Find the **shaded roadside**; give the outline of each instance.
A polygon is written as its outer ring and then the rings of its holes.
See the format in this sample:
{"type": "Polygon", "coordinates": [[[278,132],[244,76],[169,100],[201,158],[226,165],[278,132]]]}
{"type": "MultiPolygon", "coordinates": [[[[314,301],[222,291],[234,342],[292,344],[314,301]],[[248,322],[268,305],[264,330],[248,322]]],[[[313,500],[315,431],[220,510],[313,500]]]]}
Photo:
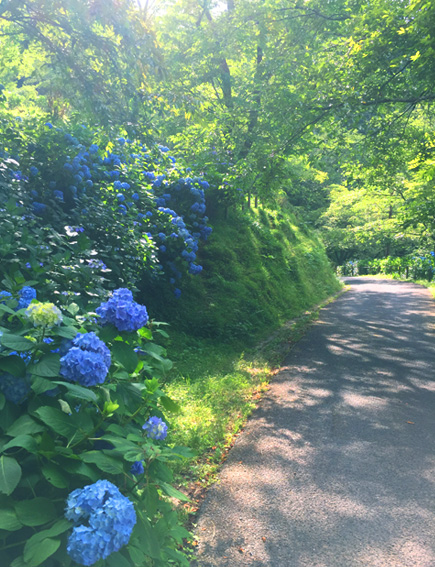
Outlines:
{"type": "Polygon", "coordinates": [[[200,513],[197,533],[200,540],[198,565],[274,567],[435,566],[435,486],[435,380],[433,376],[435,364],[435,305],[428,291],[412,284],[393,281],[350,278],[352,290],[324,309],[319,320],[296,347],[231,452],[221,474],[221,482],[210,490],[200,513]]]}

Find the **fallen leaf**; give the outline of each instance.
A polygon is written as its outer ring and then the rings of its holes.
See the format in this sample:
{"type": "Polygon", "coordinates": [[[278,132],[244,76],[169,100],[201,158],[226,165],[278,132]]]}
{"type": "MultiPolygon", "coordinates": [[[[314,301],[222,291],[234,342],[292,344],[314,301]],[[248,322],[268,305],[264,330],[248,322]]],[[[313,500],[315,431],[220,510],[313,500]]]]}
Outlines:
{"type": "Polygon", "coordinates": [[[266,540],[266,537],[263,536],[262,539],[265,543],[266,540]]]}
{"type": "Polygon", "coordinates": [[[244,549],[240,547],[238,550],[239,552],[244,553],[245,553],[245,550],[244,549]]]}
{"type": "Polygon", "coordinates": [[[415,423],[411,421],[407,421],[408,424],[415,424],[415,423]]]}

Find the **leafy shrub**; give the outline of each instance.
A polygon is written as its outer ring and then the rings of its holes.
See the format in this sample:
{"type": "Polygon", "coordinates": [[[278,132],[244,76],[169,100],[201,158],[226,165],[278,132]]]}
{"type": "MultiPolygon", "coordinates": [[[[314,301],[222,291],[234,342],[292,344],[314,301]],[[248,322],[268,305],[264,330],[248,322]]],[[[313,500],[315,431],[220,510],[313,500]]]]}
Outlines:
{"type": "MultiPolygon", "coordinates": [[[[209,184],[201,177],[189,177],[190,168],[177,167],[175,158],[168,155],[168,148],[155,144],[146,145],[120,136],[110,137],[100,131],[78,126],[67,132],[48,123],[43,126],[17,122],[2,125],[5,136],[0,152],[0,200],[7,205],[1,212],[5,218],[1,225],[0,236],[24,222],[25,230],[22,236],[26,244],[21,251],[22,266],[43,263],[41,256],[41,241],[47,230],[56,241],[56,258],[62,266],[73,257],[73,270],[80,272],[80,264],[100,271],[102,278],[110,280],[112,288],[120,285],[137,286],[141,279],[149,276],[158,277],[165,272],[173,287],[184,272],[199,273],[202,269],[195,261],[200,239],[206,239],[211,231],[205,215],[205,192],[209,184]],[[74,241],[67,240],[72,236],[76,237],[74,241]]],[[[12,278],[18,258],[10,257],[6,268],[12,278]]]]}
{"type": "Polygon", "coordinates": [[[0,554],[3,564],[13,567],[63,567],[98,564],[110,567],[188,565],[187,558],[177,549],[188,533],[179,523],[170,498],[186,500],[186,496],[172,486],[172,473],[167,463],[190,456],[190,452],[184,447],[169,447],[165,439],[170,422],[163,412],[177,410],[176,404],[162,392],[159,381],[171,367],[164,349],[153,341],[153,329],[162,333],[158,324],[149,324],[146,308],[135,303],[129,289],[118,290],[93,313],[81,313],[74,302],[63,309],[50,302],[40,301],[39,292],[27,284],[17,292],[0,292],[0,554]]]}

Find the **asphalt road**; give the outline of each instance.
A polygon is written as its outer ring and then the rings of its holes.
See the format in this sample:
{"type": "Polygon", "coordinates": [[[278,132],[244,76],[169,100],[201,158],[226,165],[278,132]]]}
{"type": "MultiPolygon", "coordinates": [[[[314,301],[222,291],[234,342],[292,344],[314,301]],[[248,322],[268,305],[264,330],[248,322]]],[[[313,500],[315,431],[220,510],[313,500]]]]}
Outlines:
{"type": "Polygon", "coordinates": [[[385,280],[349,278],[352,289],[322,311],[319,320],[291,352],[282,370],[239,438],[222,470],[220,483],[211,488],[201,509],[197,531],[199,541],[197,566],[206,567],[435,567],[435,303],[426,289],[412,284],[385,280]]]}

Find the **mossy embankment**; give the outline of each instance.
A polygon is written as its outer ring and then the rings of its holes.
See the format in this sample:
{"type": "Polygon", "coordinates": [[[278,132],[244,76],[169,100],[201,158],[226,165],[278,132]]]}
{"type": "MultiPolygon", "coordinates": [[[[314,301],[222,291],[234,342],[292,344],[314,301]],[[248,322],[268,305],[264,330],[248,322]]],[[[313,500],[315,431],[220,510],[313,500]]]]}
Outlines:
{"type": "Polygon", "coordinates": [[[158,311],[158,317],[169,322],[175,331],[195,338],[252,344],[278,327],[287,320],[297,316],[303,311],[319,302],[339,289],[340,285],[333,273],[322,244],[314,233],[299,221],[290,211],[279,212],[261,209],[232,215],[215,223],[211,238],[200,248],[197,261],[203,266],[203,271],[197,276],[190,277],[180,284],[182,295],[177,299],[164,292],[153,298],[153,305],[158,311]]]}

